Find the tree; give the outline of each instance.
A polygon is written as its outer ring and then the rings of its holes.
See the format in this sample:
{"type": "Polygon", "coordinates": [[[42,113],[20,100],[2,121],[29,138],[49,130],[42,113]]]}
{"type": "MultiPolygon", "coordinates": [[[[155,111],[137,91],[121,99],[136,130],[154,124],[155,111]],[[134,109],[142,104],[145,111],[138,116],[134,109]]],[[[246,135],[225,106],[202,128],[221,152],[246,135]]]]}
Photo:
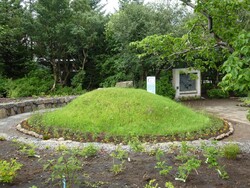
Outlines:
{"type": "Polygon", "coordinates": [[[123,1],[124,7],[111,16],[109,21],[106,26],[106,35],[108,42],[108,47],[110,50],[110,58],[108,58],[102,66],[103,73],[105,74],[102,76],[107,78],[104,85],[113,85],[115,82],[123,80],[133,80],[136,82],[143,82],[148,74],[155,73],[154,66],[150,65],[159,58],[147,57],[147,60],[138,59],[136,55],[137,54],[137,50],[129,46],[130,42],[141,40],[147,36],[155,34],[161,34],[170,33],[176,31],[176,35],[181,34],[180,28],[182,20],[186,15],[180,11],[180,8],[164,7],[166,5],[160,4],[147,4],[145,5],[140,2],[132,1],[123,1]]]}
{"type": "Polygon", "coordinates": [[[21,4],[23,2],[20,0],[2,0],[0,3],[0,62],[0,73],[9,78],[19,78],[23,76],[28,73],[31,67],[29,62],[32,60],[32,57],[29,44],[29,39],[26,32],[25,28],[26,16],[25,11],[21,4]]]}
{"type": "MultiPolygon", "coordinates": [[[[201,26],[206,38],[195,40],[194,42],[198,41],[208,46],[207,50],[208,49],[219,47],[226,58],[226,60],[222,67],[225,75],[222,81],[221,85],[226,89],[236,90],[241,92],[244,91],[250,91],[249,73],[250,65],[250,61],[249,57],[250,51],[249,45],[250,27],[249,21],[250,15],[250,5],[249,1],[245,0],[240,1],[236,0],[215,0],[211,1],[201,0],[197,1],[196,4],[191,3],[191,1],[187,0],[180,0],[185,4],[193,8],[197,14],[197,19],[193,24],[191,32],[199,38],[202,34],[201,32],[198,34],[194,32],[194,28],[201,26]],[[204,27],[205,22],[208,25],[204,27]]],[[[206,50],[206,54],[211,56],[212,54],[207,51],[206,50]]]]}
{"type": "Polygon", "coordinates": [[[36,15],[34,19],[33,30],[35,31],[32,38],[35,44],[35,49],[37,57],[46,65],[47,61],[51,66],[53,71],[54,81],[52,89],[55,89],[56,85],[59,84],[63,86],[72,84],[70,82],[72,76],[72,72],[80,72],[76,79],[74,79],[74,84],[77,82],[82,82],[85,74],[85,66],[90,56],[89,51],[90,53],[92,47],[95,47],[96,43],[100,38],[103,32],[104,23],[101,14],[93,8],[98,8],[98,1],[96,0],[88,1],[90,0],[75,0],[71,1],[67,0],[37,0],[34,10],[36,15]]]}
{"type": "MultiPolygon", "coordinates": [[[[189,30],[182,38],[172,38],[172,35],[154,36],[148,37],[137,43],[133,43],[137,48],[142,49],[139,56],[154,55],[160,56],[163,59],[168,59],[174,56],[186,61],[189,65],[203,70],[210,69],[215,69],[217,72],[223,70],[225,74],[221,84],[225,89],[229,89],[241,91],[249,91],[249,70],[250,66],[249,59],[249,20],[245,18],[249,17],[249,1],[227,0],[216,0],[210,1],[202,0],[198,0],[195,4],[188,0],[180,0],[186,5],[194,8],[195,13],[192,19],[186,23],[189,30]]],[[[219,79],[218,77],[215,81],[216,84],[219,79]]]]}

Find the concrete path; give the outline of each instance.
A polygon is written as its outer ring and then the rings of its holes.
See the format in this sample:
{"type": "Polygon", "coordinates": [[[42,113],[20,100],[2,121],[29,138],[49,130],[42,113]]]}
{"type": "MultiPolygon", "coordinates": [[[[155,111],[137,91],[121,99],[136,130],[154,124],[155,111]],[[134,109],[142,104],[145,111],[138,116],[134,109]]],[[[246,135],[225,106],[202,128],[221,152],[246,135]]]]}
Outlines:
{"type": "Polygon", "coordinates": [[[225,140],[242,141],[250,141],[250,123],[246,117],[248,112],[250,108],[237,106],[238,103],[239,105],[239,101],[235,99],[214,99],[212,100],[207,100],[191,101],[183,102],[183,104],[195,109],[196,110],[200,111],[204,111],[215,115],[230,121],[233,122],[233,123],[235,130],[234,134],[225,140]]]}

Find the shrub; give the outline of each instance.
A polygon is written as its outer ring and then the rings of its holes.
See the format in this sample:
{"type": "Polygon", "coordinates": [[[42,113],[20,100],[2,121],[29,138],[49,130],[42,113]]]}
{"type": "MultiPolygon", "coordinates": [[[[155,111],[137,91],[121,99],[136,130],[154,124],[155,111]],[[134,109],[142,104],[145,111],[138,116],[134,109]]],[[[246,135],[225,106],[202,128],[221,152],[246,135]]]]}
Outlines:
{"type": "Polygon", "coordinates": [[[229,93],[228,92],[221,89],[210,89],[212,90],[208,90],[207,93],[208,97],[211,98],[228,98],[229,97],[229,93]]]}
{"type": "Polygon", "coordinates": [[[4,160],[0,160],[0,182],[9,183],[11,183],[12,182],[16,175],[16,171],[20,169],[21,169],[22,165],[21,163],[16,162],[15,158],[10,160],[12,161],[8,162],[4,160]]]}
{"type": "Polygon", "coordinates": [[[29,73],[26,77],[20,79],[14,80],[10,82],[9,83],[7,90],[8,97],[10,97],[15,98],[20,97],[37,96],[44,95],[49,91],[52,86],[53,82],[53,80],[51,76],[47,70],[43,69],[39,69],[29,73]]]}
{"type": "Polygon", "coordinates": [[[170,98],[173,99],[175,95],[175,91],[176,92],[169,79],[169,76],[164,76],[162,77],[158,80],[156,82],[156,93],[159,95],[165,96],[170,98]]]}
{"type": "Polygon", "coordinates": [[[0,75],[0,97],[6,97],[7,93],[7,90],[10,80],[2,77],[0,75]]]}
{"type": "Polygon", "coordinates": [[[223,156],[229,159],[236,159],[237,155],[240,153],[240,149],[238,145],[236,144],[230,143],[232,144],[229,144],[225,146],[224,145],[223,152],[223,156]]]}

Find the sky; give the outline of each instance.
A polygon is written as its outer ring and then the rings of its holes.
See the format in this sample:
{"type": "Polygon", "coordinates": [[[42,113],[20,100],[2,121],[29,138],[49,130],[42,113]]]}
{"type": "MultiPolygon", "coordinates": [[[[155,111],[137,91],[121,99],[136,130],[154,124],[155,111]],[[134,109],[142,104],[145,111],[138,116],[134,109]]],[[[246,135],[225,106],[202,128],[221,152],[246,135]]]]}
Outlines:
{"type": "MultiPolygon", "coordinates": [[[[105,7],[107,13],[112,13],[116,10],[118,9],[118,0],[101,0],[102,5],[103,4],[107,4],[105,7]]],[[[144,3],[152,2],[156,2],[160,0],[144,0],[144,3]]]]}

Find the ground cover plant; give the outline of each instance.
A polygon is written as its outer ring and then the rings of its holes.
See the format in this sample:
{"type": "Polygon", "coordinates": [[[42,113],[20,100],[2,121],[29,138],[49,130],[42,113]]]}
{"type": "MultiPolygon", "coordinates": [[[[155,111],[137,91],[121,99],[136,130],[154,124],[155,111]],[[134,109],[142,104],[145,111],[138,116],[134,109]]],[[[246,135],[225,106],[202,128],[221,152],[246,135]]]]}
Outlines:
{"type": "Polygon", "coordinates": [[[220,119],[196,112],[168,98],[152,94],[140,89],[109,88],[92,91],[79,97],[61,109],[43,114],[34,114],[27,122],[22,125],[25,128],[33,130],[43,135],[45,139],[62,136],[67,139],[73,139],[83,141],[116,142],[127,142],[136,136],[138,140],[149,141],[183,140],[196,139],[202,137],[210,137],[219,133],[227,130],[227,128],[220,119]]]}

